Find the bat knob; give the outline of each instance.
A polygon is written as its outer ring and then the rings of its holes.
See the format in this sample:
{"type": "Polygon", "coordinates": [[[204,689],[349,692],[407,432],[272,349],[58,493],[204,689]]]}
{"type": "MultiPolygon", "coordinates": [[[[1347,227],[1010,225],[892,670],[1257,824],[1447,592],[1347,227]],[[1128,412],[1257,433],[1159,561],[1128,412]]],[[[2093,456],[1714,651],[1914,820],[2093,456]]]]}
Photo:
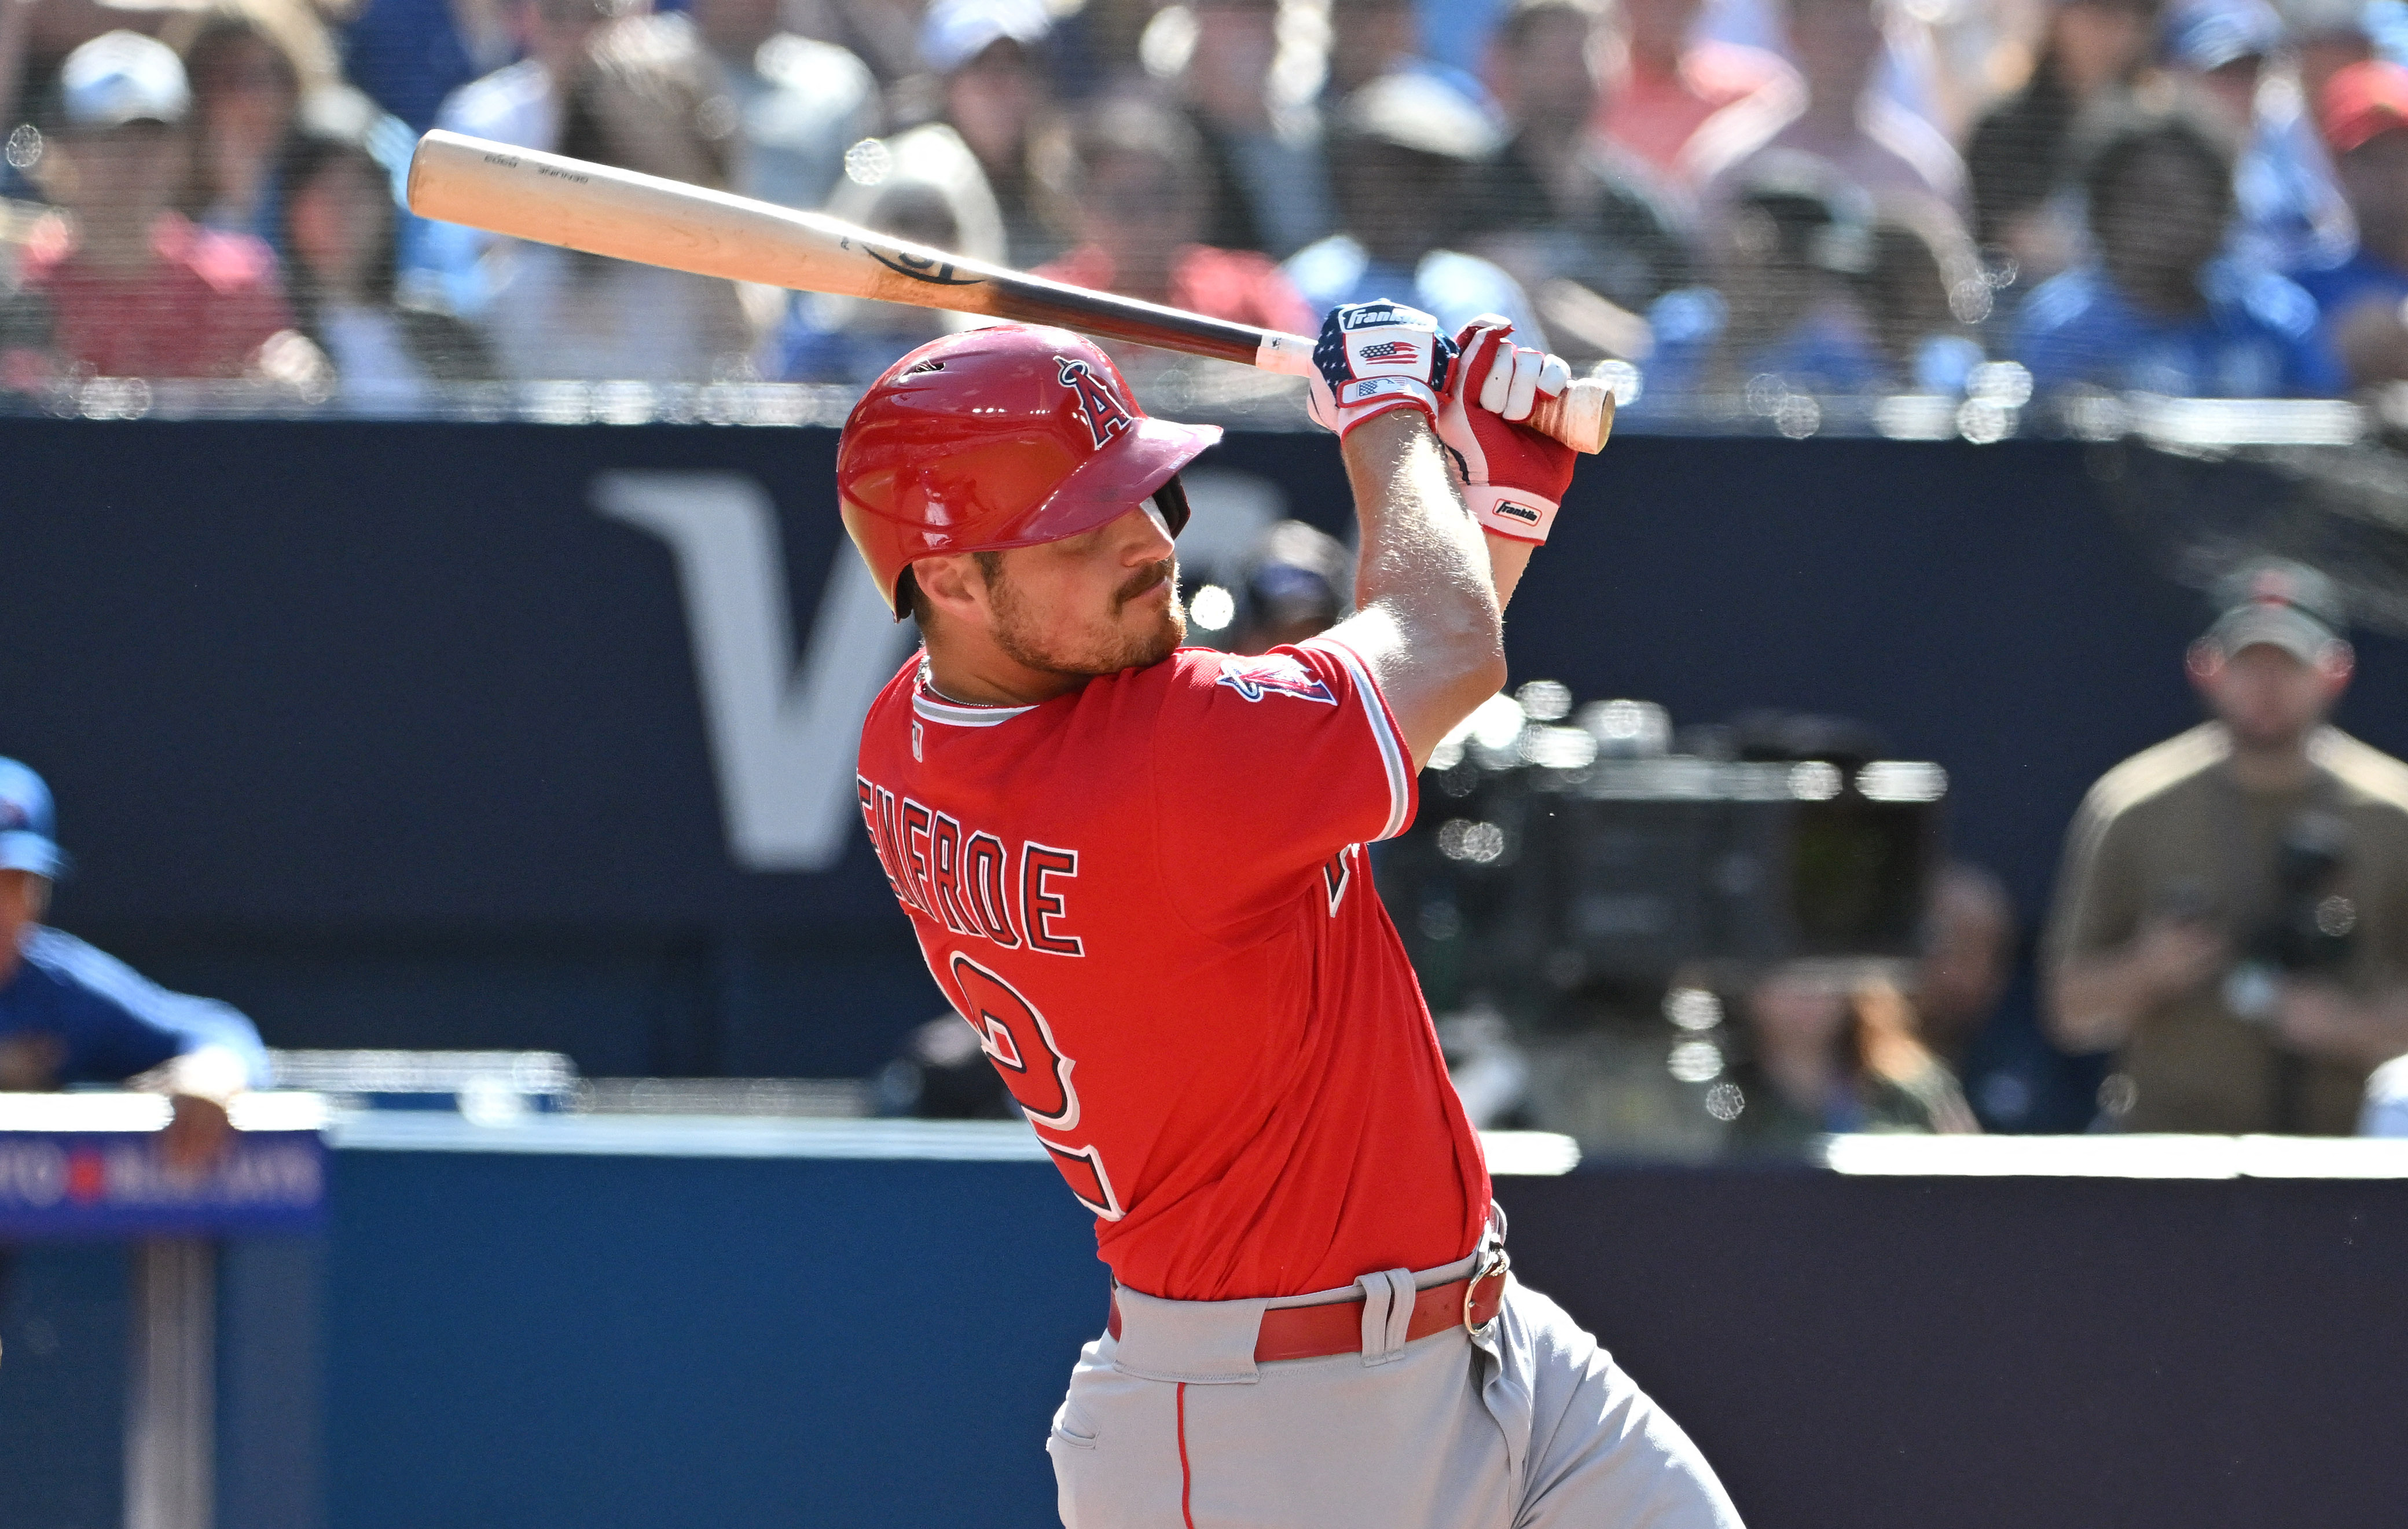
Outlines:
{"type": "Polygon", "coordinates": [[[1559,396],[1539,398],[1527,422],[1528,426],[1582,454],[1598,453],[1609,438],[1615,411],[1615,397],[1611,384],[1599,379],[1578,379],[1570,383],[1559,396]]]}

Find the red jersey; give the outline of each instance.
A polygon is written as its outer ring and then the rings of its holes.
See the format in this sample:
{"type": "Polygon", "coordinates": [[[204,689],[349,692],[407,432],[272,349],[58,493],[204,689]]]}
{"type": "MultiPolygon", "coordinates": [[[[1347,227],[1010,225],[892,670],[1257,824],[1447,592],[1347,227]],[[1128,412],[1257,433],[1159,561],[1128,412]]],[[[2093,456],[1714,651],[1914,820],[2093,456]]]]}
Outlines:
{"type": "Polygon", "coordinates": [[[1031,707],[970,707],[949,702],[927,687],[917,655],[881,693],[866,721],[857,791],[866,825],[938,983],[972,1027],[1074,1192],[1096,1215],[1100,1256],[1130,1289],[1170,1299],[1270,1297],[1344,1286],[1368,1271],[1439,1266],[1472,1252],[1490,1205],[1486,1170],[1401,944],[1372,887],[1364,844],[1402,831],[1415,807],[1415,772],[1401,735],[1360,657],[1327,636],[1256,657],[1190,649],[1031,707]]]}
{"type": "Polygon", "coordinates": [[[109,376],[170,378],[240,377],[265,340],[292,325],[276,275],[274,256],[265,245],[251,236],[201,229],[176,214],[165,214],[152,228],[153,264],[132,276],[94,268],[77,259],[73,245],[57,224],[49,225],[30,247],[20,274],[21,286],[48,299],[54,321],[50,351],[61,363],[109,376]]]}

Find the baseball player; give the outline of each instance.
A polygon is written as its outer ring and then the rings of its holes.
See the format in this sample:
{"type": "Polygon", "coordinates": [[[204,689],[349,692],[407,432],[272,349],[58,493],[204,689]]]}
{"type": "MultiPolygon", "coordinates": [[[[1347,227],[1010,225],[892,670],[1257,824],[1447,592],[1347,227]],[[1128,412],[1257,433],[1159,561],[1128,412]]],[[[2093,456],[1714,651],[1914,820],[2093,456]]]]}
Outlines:
{"type": "Polygon", "coordinates": [[[1514,423],[1568,377],[1561,362],[1512,344],[1504,320],[1480,320],[1452,340],[1415,310],[1377,302],[1333,310],[1320,335],[1312,416],[1339,433],[1363,536],[1355,614],[1317,638],[1250,657],[1182,647],[1173,539],[1189,515],[1178,475],[1220,432],[1147,417],[1102,353],[1068,332],[1005,325],[943,339],[910,353],[876,382],[847,421],[837,468],[845,526],[896,613],[916,615],[924,645],[871,706],[856,781],[863,819],[936,979],[971,1026],[1096,1228],[1114,1285],[1108,1332],[1083,1349],[1048,1441],[1068,1528],[1736,1526],[1736,1513],[1694,1446],[1554,1303],[1512,1279],[1479,1143],[1454,1092],[1411,967],[1370,883],[1366,844],[1401,832],[1416,807],[1416,771],[1443,735],[1504,682],[1499,613],[1570,480],[1572,454],[1514,423]]]}

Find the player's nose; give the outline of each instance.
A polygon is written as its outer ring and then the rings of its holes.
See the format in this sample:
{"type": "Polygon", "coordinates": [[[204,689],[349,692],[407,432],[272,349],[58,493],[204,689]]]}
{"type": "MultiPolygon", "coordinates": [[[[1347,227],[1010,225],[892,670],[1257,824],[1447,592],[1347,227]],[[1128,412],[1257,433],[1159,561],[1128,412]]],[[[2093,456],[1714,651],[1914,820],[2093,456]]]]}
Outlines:
{"type": "Polygon", "coordinates": [[[1172,537],[1160,512],[1149,500],[1122,516],[1115,524],[1119,553],[1125,565],[1134,566],[1161,560],[1171,555],[1176,547],[1172,537]]]}

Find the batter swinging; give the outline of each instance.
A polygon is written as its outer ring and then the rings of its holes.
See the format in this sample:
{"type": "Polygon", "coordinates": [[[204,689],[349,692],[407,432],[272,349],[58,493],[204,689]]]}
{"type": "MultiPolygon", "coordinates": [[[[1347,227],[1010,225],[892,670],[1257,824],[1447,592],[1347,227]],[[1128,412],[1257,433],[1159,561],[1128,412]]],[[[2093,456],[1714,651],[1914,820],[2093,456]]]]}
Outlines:
{"type": "Polygon", "coordinates": [[[1172,540],[1188,517],[1177,473],[1220,433],[1146,417],[1103,353],[1067,331],[1002,326],[939,339],[897,362],[853,411],[838,472],[845,524],[891,604],[917,616],[925,645],[875,701],[865,727],[857,787],[864,820],[936,978],[973,1028],[1096,1229],[1115,1286],[1110,1330],[1082,1352],[1048,1440],[1068,1529],[1504,1529],[1554,1526],[1737,1529],[1736,1513],[1691,1442],[1554,1303],[1512,1279],[1478,1140],[1456,1100],[1411,967],[1370,883],[1365,844],[1399,833],[1415,811],[1416,771],[1443,735],[1504,682],[1499,613],[1570,480],[1573,454],[1516,424],[1566,370],[1484,319],[1450,341],[1419,311],[1370,303],[1334,310],[1322,330],[1312,415],[1339,432],[1363,536],[1355,615],[1319,638],[1254,658],[1183,648],[1172,540]]]}

